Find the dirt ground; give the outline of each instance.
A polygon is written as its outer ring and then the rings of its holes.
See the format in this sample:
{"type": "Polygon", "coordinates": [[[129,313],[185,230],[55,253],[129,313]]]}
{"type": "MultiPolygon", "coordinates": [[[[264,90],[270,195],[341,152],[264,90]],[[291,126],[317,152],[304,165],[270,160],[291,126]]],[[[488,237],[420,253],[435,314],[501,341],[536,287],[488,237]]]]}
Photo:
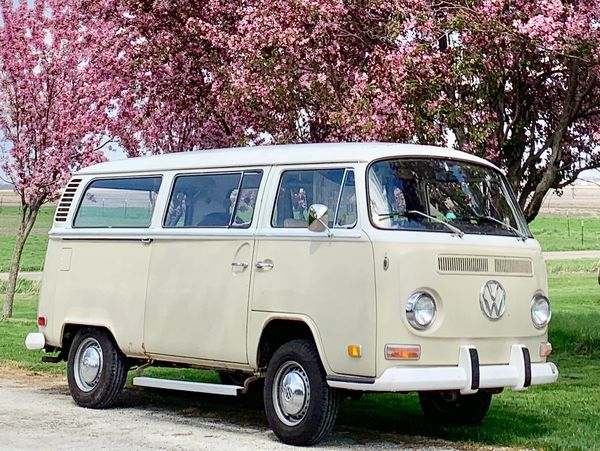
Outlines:
{"type": "MultiPolygon", "coordinates": [[[[262,412],[256,405],[249,407],[237,400],[223,400],[215,396],[164,392],[146,389],[126,389],[114,408],[103,410],[84,409],[75,405],[69,394],[65,377],[34,373],[0,366],[0,450],[35,450],[44,449],[67,450],[158,450],[268,450],[295,449],[279,442],[269,428],[262,412]],[[182,402],[200,407],[179,409],[182,402]]],[[[449,442],[425,440],[418,437],[399,437],[391,435],[380,435],[366,431],[335,431],[333,435],[321,443],[315,450],[380,449],[440,450],[475,449],[471,447],[460,448],[449,442]]]]}

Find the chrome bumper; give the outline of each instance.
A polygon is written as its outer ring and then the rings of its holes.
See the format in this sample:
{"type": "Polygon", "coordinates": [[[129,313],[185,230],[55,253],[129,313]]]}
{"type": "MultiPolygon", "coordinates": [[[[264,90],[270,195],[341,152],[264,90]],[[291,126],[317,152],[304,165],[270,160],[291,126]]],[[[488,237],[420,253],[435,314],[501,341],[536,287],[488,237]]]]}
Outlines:
{"type": "Polygon", "coordinates": [[[25,340],[25,345],[28,350],[40,350],[44,348],[46,343],[45,342],[45,336],[41,333],[37,332],[35,333],[29,333],[25,340]]]}
{"type": "Polygon", "coordinates": [[[386,369],[380,377],[375,379],[328,376],[327,381],[330,387],[353,390],[381,392],[440,391],[447,390],[459,390],[463,394],[476,393],[479,389],[496,388],[511,388],[515,390],[524,390],[531,385],[547,384],[556,382],[559,374],[556,366],[552,362],[531,364],[528,349],[522,345],[512,345],[510,361],[507,365],[480,365],[476,348],[469,346],[461,346],[459,354],[459,366],[445,367],[398,367],[386,369]]]}

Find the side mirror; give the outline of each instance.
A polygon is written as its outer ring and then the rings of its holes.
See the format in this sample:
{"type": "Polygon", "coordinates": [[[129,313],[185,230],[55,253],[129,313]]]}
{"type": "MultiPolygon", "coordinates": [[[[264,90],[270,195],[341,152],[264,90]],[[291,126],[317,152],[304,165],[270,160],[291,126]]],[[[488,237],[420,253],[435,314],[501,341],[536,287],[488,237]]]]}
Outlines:
{"type": "Polygon", "coordinates": [[[313,232],[322,232],[327,230],[329,235],[332,236],[328,226],[328,207],[322,204],[313,204],[309,207],[308,214],[308,229],[313,232]]]}

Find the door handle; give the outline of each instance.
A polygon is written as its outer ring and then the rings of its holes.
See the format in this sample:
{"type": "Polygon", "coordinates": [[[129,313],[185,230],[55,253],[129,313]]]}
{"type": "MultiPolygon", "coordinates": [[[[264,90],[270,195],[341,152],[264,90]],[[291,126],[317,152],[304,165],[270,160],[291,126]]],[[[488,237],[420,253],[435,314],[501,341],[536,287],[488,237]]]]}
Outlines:
{"type": "Polygon", "coordinates": [[[249,266],[248,262],[242,261],[244,262],[232,262],[231,265],[232,267],[237,268],[241,268],[245,269],[249,266]]]}
{"type": "Polygon", "coordinates": [[[272,261],[268,260],[263,260],[265,261],[257,261],[255,265],[257,269],[264,270],[269,270],[273,269],[274,265],[272,261]]]}
{"type": "Polygon", "coordinates": [[[142,239],[141,240],[142,244],[147,245],[151,244],[153,240],[152,238],[144,238],[142,239]]]}

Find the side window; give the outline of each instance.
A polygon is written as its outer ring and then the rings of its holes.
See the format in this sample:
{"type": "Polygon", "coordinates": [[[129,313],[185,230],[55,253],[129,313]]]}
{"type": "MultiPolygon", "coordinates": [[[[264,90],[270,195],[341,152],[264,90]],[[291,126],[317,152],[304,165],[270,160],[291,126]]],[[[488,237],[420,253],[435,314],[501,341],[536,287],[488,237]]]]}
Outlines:
{"type": "Polygon", "coordinates": [[[86,189],[81,202],[74,221],[73,227],[128,228],[146,228],[150,226],[152,216],[155,206],[156,197],[161,184],[162,177],[139,177],[137,178],[119,178],[94,180],[86,189]]]}
{"type": "Polygon", "coordinates": [[[247,172],[245,173],[209,174],[203,175],[186,175],[178,176],[175,181],[163,227],[172,228],[235,227],[249,227],[252,220],[258,189],[262,175],[260,172],[247,172]]]}
{"type": "Polygon", "coordinates": [[[355,182],[354,171],[347,169],[342,190],[340,197],[340,201],[337,209],[335,227],[342,228],[351,228],[357,223],[357,210],[356,201],[355,182]]]}
{"type": "MultiPolygon", "coordinates": [[[[336,212],[340,199],[340,192],[346,171],[345,169],[323,169],[319,170],[298,170],[286,171],[282,175],[271,223],[274,228],[307,228],[308,208],[311,204],[319,203],[326,205],[329,210],[329,227],[333,228],[336,220],[336,212]]],[[[349,193],[346,197],[346,204],[351,202],[349,193]]],[[[349,217],[343,221],[350,221],[349,217]]],[[[347,193],[351,190],[348,186],[347,193]]],[[[343,219],[339,218],[338,223],[343,219]]]]}

